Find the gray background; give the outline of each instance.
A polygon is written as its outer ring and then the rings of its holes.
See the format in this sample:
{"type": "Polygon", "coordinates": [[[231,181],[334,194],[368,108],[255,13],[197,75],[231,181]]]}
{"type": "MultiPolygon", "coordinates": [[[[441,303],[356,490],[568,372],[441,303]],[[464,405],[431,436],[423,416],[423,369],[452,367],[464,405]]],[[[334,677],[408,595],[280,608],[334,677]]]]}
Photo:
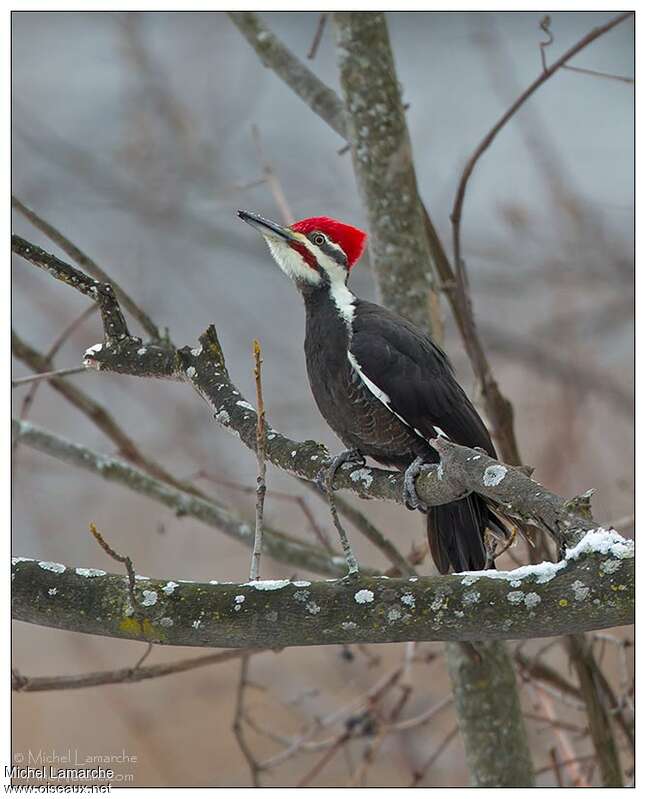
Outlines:
{"type": "MultiPolygon", "coordinates": [[[[232,376],[248,399],[253,397],[251,342],[257,336],[263,345],[265,399],[272,424],[296,438],[314,438],[339,448],[311,401],[302,355],[303,313],[300,300],[254,233],[235,217],[240,206],[280,220],[280,212],[266,183],[251,130],[254,123],[295,218],[326,213],[359,225],[363,222],[349,156],[336,154],[343,142],[261,64],[225,14],[217,13],[13,13],[13,192],[95,258],[180,344],[193,343],[210,321],[216,323],[232,376]]],[[[633,85],[563,70],[545,85],[496,140],[475,171],[464,206],[463,239],[479,323],[500,383],[515,405],[521,452],[540,480],[564,495],[596,487],[596,516],[610,522],[633,512],[633,85]]],[[[450,242],[449,212],[462,167],[482,136],[540,70],[538,13],[455,13],[389,13],[392,42],[403,91],[422,194],[446,245],[450,242]]],[[[136,785],[246,785],[247,773],[229,729],[237,667],[227,665],[141,684],[14,698],[14,751],[75,747],[90,752],[128,751],[137,754],[136,785]]],[[[86,531],[93,520],[116,549],[130,554],[139,573],[189,579],[240,579],[247,573],[247,552],[196,521],[181,520],[151,502],[26,449],[17,451],[13,485],[14,554],[115,570],[86,531]]],[[[248,487],[255,484],[255,458],[214,424],[205,406],[184,386],[92,373],[72,378],[109,407],[145,451],[181,477],[202,470],[248,487]]],[[[334,647],[262,656],[254,661],[254,680],[269,687],[253,697],[254,712],[288,735],[314,713],[328,712],[373,683],[381,669],[401,658],[401,646],[371,647],[382,663],[373,668],[362,654],[347,662],[334,647]],[[284,704],[314,688],[295,708],[284,704]]],[[[14,664],[26,674],[72,673],[134,663],[143,646],[18,625],[14,629],[14,664]]],[[[13,324],[22,337],[43,351],[88,302],[16,258],[13,267],[13,324]]],[[[406,784],[406,775],[440,740],[452,722],[451,710],[423,734],[389,740],[368,784],[406,784]]],[[[29,416],[38,423],[105,453],[114,451],[101,433],[44,385],[29,416]]],[[[633,23],[628,21],[578,55],[576,65],[633,76],[633,23]]],[[[302,59],[311,45],[318,13],[264,13],[264,19],[302,59]]],[[[423,536],[419,517],[402,509],[362,503],[362,508],[406,550],[423,536]]],[[[552,61],[608,13],[554,13],[552,61]]],[[[429,785],[464,785],[466,780],[460,742],[454,742],[427,777],[429,785]]],[[[440,664],[416,668],[417,712],[446,693],[446,676],[440,664]]],[[[296,503],[269,496],[266,515],[273,524],[312,536],[296,503]]],[[[101,339],[98,319],[89,319],[58,356],[57,367],[76,365],[85,348],[101,339]]],[[[322,79],[337,88],[332,28],[328,26],[313,67],[322,79]]],[[[472,397],[473,377],[447,313],[447,350],[472,397]]],[[[251,519],[252,496],[205,481],[201,485],[251,519]]],[[[343,758],[336,758],[313,784],[343,786],[349,772],[343,758]]],[[[360,296],[375,296],[370,269],[359,264],[350,283],[360,296]]],[[[277,769],[269,784],[293,784],[313,760],[277,769]]],[[[270,468],[269,488],[301,496],[301,486],[270,468]]],[[[14,230],[50,250],[52,245],[14,212],[14,230]]],[[[531,729],[536,765],[544,764],[551,736],[531,729]]],[[[354,534],[355,547],[366,562],[382,566],[380,556],[354,534]]],[[[322,527],[331,528],[325,506],[307,497],[322,527]]],[[[263,576],[284,576],[286,567],[266,561],[263,576]]],[[[153,659],[174,659],[180,652],[155,651],[153,659]]],[[[258,751],[269,755],[276,745],[256,740],[258,751]]],[[[27,389],[14,390],[15,413],[27,389]]]]}

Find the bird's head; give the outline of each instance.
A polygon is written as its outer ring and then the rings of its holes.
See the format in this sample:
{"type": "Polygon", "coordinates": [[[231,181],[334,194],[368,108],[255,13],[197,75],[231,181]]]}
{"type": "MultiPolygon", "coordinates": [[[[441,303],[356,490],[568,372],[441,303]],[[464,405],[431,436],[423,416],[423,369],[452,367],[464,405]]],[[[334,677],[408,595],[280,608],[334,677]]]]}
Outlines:
{"type": "Polygon", "coordinates": [[[301,220],[289,226],[282,226],[250,212],[239,210],[238,216],[260,232],[264,238],[275,260],[283,272],[294,281],[301,290],[323,286],[345,285],[351,268],[360,259],[365,247],[367,234],[360,229],[328,217],[314,217],[301,220]]]}

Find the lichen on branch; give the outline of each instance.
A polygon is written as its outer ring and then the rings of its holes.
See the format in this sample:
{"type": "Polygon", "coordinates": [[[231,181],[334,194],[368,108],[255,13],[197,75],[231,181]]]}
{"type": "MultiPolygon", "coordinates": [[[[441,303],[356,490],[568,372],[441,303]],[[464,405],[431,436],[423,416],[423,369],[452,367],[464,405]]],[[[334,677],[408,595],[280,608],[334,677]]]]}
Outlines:
{"type": "Polygon", "coordinates": [[[593,529],[558,563],[544,563],[509,571],[474,572],[427,578],[362,577],[325,581],[289,580],[265,580],[242,583],[195,582],[138,577],[135,590],[144,619],[135,618],[126,577],[102,571],[22,558],[12,561],[13,615],[18,620],[81,632],[174,645],[213,647],[279,647],[352,643],[382,643],[402,641],[488,640],[544,637],[628,624],[634,620],[634,544],[612,531],[593,529]]]}

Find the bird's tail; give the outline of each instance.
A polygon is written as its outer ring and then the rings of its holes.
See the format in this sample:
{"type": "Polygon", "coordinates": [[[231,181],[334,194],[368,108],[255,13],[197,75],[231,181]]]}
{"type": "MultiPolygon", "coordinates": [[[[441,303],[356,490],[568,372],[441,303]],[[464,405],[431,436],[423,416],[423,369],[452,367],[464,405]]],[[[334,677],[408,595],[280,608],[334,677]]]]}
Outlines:
{"type": "Polygon", "coordinates": [[[507,539],[511,534],[508,523],[495,512],[484,498],[476,494],[470,494],[466,498],[430,508],[427,515],[427,533],[431,555],[440,573],[445,575],[451,568],[454,572],[484,570],[486,563],[486,552],[484,544],[484,533],[487,528],[507,539]]]}

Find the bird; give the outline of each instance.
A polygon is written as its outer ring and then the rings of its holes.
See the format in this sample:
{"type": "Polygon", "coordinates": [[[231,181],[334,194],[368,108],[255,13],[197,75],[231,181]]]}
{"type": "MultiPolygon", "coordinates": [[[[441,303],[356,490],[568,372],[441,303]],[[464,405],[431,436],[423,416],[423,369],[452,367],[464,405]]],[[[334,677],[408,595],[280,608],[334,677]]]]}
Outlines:
{"type": "MultiPolygon", "coordinates": [[[[440,437],[461,445],[483,450],[489,457],[498,458],[486,426],[456,378],[448,357],[429,335],[403,317],[375,303],[357,297],[348,286],[349,273],[364,253],[368,234],[356,227],[326,216],[309,217],[285,226],[248,211],[238,210],[238,217],[260,232],[280,269],[290,278],[303,297],[306,318],[304,348],[309,385],[320,413],[347,449],[332,460],[331,475],[346,460],[364,464],[367,457],[383,465],[405,471],[405,505],[425,512],[429,549],[439,573],[483,570],[489,561],[485,544],[485,530],[507,539],[511,533],[503,514],[486,498],[475,493],[443,505],[426,507],[416,494],[414,482],[425,464],[438,464],[440,455],[430,442],[440,437]]],[[[350,571],[356,570],[356,560],[348,560],[350,571]]]]}

